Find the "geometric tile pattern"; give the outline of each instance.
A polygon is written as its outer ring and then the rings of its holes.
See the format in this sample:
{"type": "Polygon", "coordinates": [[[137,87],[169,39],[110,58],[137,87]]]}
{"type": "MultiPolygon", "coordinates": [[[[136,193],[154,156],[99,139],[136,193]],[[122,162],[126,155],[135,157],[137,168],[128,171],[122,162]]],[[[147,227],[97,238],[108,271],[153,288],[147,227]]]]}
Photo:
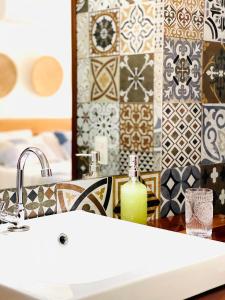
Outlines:
{"type": "Polygon", "coordinates": [[[165,35],[168,36],[180,38],[197,39],[201,40],[203,38],[204,18],[204,0],[196,0],[192,1],[186,0],[175,1],[171,0],[166,0],[165,3],[164,11],[165,31],[165,35]]]}
{"type": "Polygon", "coordinates": [[[165,102],[163,105],[163,122],[162,126],[163,130],[162,143],[162,160],[163,168],[183,167],[187,165],[195,165],[200,163],[201,157],[201,104],[194,102],[182,102],[178,101],[176,102],[165,102]]]}
{"type": "Polygon", "coordinates": [[[120,150],[138,151],[150,152],[153,140],[153,125],[152,104],[145,104],[141,105],[135,104],[121,104],[120,107],[121,112],[120,113],[120,150]]]}
{"type": "Polygon", "coordinates": [[[89,137],[90,123],[89,112],[90,108],[90,104],[88,103],[78,103],[77,108],[77,143],[78,147],[88,147],[89,145],[89,137]]]}
{"type": "Polygon", "coordinates": [[[153,78],[154,62],[154,58],[153,54],[143,54],[141,55],[137,55],[121,56],[120,67],[120,100],[123,102],[153,102],[153,78]]]}
{"type": "Polygon", "coordinates": [[[206,164],[211,163],[220,163],[225,162],[225,105],[203,105],[203,117],[202,140],[202,162],[206,164]]]}
{"type": "Polygon", "coordinates": [[[201,187],[206,188],[212,189],[213,191],[213,206],[214,214],[225,214],[225,164],[213,164],[209,165],[201,165],[201,187]]]}
{"type": "Polygon", "coordinates": [[[121,8],[120,13],[120,22],[121,26],[120,45],[121,49],[120,52],[122,54],[136,54],[149,53],[154,52],[155,38],[155,32],[154,28],[155,20],[155,1],[149,1],[145,4],[141,4],[131,5],[127,7],[121,8]]]}
{"type": "Polygon", "coordinates": [[[200,88],[200,81],[202,69],[201,59],[202,55],[202,41],[194,41],[181,39],[169,38],[165,38],[164,57],[164,100],[193,100],[200,101],[201,97],[200,88]]]}
{"type": "Polygon", "coordinates": [[[90,104],[89,113],[90,128],[89,135],[89,140],[90,146],[94,145],[95,137],[98,136],[106,136],[108,139],[108,145],[109,149],[119,149],[119,104],[116,102],[99,102],[95,101],[90,104]]]}
{"type": "MultiPolygon", "coordinates": [[[[55,190],[56,184],[49,184],[49,185],[26,187],[23,190],[23,202],[25,210],[25,218],[32,218],[45,216],[57,213],[56,212],[56,197],[55,190]]],[[[0,198],[7,203],[5,209],[12,212],[16,203],[16,194],[15,189],[4,190],[0,191],[0,198]]]]}
{"type": "Polygon", "coordinates": [[[113,55],[118,54],[119,50],[119,14],[118,10],[106,10],[108,11],[103,11],[90,14],[90,56],[98,56],[113,55]]]}
{"type": "Polygon", "coordinates": [[[225,44],[223,45],[219,43],[211,42],[204,42],[203,61],[203,102],[206,103],[221,103],[219,102],[225,103],[225,48],[225,44]]]}
{"type": "Polygon", "coordinates": [[[204,0],[206,1],[205,10],[205,19],[204,36],[204,40],[209,41],[214,41],[225,42],[225,4],[224,0],[204,0]]]}
{"type": "Polygon", "coordinates": [[[105,99],[112,100],[118,100],[119,96],[119,86],[118,88],[119,80],[119,57],[103,57],[101,58],[92,58],[91,61],[91,100],[101,100],[105,99]]]}
{"type": "MultiPolygon", "coordinates": [[[[140,181],[145,184],[147,188],[148,216],[148,220],[158,219],[160,212],[160,173],[158,172],[153,172],[149,173],[142,173],[140,176],[140,181]]],[[[113,176],[113,217],[116,218],[120,218],[120,191],[122,184],[123,184],[128,181],[128,177],[126,176],[113,176]]]]}
{"type": "Polygon", "coordinates": [[[119,155],[119,160],[120,158],[119,165],[120,163],[119,171],[120,169],[120,174],[128,174],[129,160],[129,155],[134,154],[138,155],[139,159],[139,170],[142,172],[148,172],[154,170],[158,170],[153,167],[155,160],[154,152],[153,154],[150,150],[150,152],[138,151],[124,150],[120,150],[119,155]]]}
{"type": "Polygon", "coordinates": [[[77,209],[84,210],[91,213],[99,214],[107,216],[112,216],[112,196],[111,198],[112,190],[112,177],[107,177],[109,178],[105,178],[90,180],[86,180],[78,181],[67,183],[61,183],[56,185],[57,201],[57,213],[59,213],[76,210],[77,209]]]}
{"type": "Polygon", "coordinates": [[[162,50],[164,43],[163,44],[164,34],[164,1],[162,0],[156,0],[155,3],[155,50],[157,51],[153,51],[156,53],[158,50],[162,50]]]}
{"type": "Polygon", "coordinates": [[[185,197],[185,192],[187,188],[200,188],[200,166],[189,166],[187,167],[181,168],[165,169],[161,174],[161,217],[164,217],[178,214],[183,213],[185,209],[185,205],[184,201],[185,197]]]}

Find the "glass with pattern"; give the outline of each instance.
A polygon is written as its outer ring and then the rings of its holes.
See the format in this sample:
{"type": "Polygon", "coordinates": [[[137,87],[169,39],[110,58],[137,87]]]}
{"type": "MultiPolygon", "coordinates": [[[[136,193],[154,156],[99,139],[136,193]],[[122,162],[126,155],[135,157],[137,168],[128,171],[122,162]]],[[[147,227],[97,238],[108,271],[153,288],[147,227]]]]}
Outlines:
{"type": "Polygon", "coordinates": [[[213,209],[213,192],[211,189],[203,188],[188,188],[185,193],[185,212],[186,230],[187,234],[208,238],[211,237],[212,233],[213,209]]]}

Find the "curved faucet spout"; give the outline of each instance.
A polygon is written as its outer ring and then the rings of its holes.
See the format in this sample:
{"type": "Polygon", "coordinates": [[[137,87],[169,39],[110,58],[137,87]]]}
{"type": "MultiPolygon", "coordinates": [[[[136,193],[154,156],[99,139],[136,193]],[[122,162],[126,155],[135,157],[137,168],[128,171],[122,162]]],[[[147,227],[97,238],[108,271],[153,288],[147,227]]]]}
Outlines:
{"type": "Polygon", "coordinates": [[[35,154],[38,158],[41,165],[41,173],[42,177],[52,176],[52,172],[50,168],[49,163],[45,155],[39,148],[33,147],[27,147],[21,154],[18,160],[17,167],[17,201],[18,205],[22,205],[23,207],[22,194],[23,190],[24,170],[25,164],[28,157],[30,153],[31,153],[35,154]]]}

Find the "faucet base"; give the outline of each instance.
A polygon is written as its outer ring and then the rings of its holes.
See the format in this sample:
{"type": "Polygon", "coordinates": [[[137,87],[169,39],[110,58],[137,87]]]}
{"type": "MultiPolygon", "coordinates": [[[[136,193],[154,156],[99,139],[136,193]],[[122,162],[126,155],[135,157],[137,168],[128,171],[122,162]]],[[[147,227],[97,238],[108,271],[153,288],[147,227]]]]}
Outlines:
{"type": "Polygon", "coordinates": [[[12,226],[8,227],[8,231],[13,232],[24,232],[29,230],[31,228],[28,226],[24,225],[22,226],[12,226]]]}

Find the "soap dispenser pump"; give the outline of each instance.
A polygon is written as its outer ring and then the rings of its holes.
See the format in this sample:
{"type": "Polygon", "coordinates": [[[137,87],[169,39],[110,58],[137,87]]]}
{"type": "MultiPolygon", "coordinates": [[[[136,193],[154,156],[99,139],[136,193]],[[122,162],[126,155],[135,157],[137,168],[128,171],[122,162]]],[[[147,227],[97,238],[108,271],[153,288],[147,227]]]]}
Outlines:
{"type": "Polygon", "coordinates": [[[121,192],[120,196],[121,202],[121,219],[124,220],[133,222],[141,224],[147,224],[147,189],[145,185],[139,181],[138,160],[138,155],[129,155],[129,181],[121,186],[121,192]]]}

